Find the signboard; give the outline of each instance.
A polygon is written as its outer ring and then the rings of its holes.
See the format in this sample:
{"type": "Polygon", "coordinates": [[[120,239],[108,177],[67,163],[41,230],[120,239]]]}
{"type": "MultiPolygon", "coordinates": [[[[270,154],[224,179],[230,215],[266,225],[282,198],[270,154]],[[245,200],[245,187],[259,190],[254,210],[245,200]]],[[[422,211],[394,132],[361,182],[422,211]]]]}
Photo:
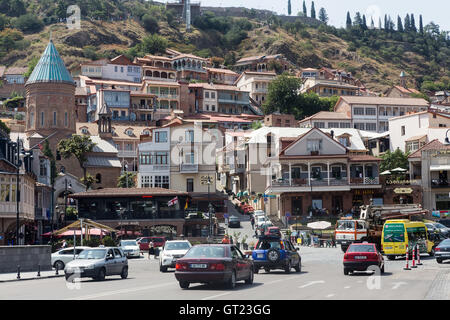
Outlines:
{"type": "Polygon", "coordinates": [[[229,218],[229,215],[228,214],[224,214],[224,218],[227,219],[229,218]]]}
{"type": "Polygon", "coordinates": [[[395,188],[394,191],[394,193],[399,194],[410,194],[414,191],[413,190],[412,188],[395,188]]]}

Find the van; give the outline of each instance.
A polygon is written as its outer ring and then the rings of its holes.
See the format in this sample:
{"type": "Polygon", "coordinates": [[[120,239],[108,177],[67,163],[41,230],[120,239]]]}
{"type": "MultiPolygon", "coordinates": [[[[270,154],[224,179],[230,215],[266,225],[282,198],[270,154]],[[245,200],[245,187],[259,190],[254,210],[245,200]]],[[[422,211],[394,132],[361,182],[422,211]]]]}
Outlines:
{"type": "Polygon", "coordinates": [[[383,227],[381,242],[383,254],[387,256],[389,260],[393,260],[398,256],[406,256],[406,247],[408,244],[408,253],[411,254],[414,246],[418,244],[420,249],[420,253],[427,253],[432,257],[434,254],[434,243],[428,239],[427,229],[424,223],[420,221],[400,220],[387,220],[383,227]]]}

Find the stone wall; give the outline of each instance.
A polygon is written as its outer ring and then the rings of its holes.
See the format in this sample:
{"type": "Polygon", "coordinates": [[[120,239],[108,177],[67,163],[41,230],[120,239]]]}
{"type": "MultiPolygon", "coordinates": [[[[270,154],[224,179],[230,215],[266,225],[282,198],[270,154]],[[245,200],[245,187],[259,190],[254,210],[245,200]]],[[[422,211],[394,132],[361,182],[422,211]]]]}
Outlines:
{"type": "Polygon", "coordinates": [[[21,272],[37,271],[40,264],[40,271],[49,271],[52,269],[51,262],[51,246],[0,246],[0,273],[8,273],[17,272],[17,267],[19,264],[21,268],[21,272]]]}

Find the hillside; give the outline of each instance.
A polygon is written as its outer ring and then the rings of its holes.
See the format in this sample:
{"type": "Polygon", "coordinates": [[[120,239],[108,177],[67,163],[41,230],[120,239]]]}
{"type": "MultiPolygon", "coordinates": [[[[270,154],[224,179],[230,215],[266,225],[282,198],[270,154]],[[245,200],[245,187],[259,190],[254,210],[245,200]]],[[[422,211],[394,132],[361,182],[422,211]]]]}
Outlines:
{"type": "Polygon", "coordinates": [[[82,19],[82,30],[69,30],[64,23],[56,23],[59,11],[64,11],[64,6],[58,10],[57,2],[66,5],[66,1],[25,1],[28,14],[35,11],[37,19],[41,22],[31,26],[31,30],[18,23],[19,17],[0,15],[0,51],[0,65],[15,66],[27,66],[30,61],[42,53],[52,32],[52,37],[59,51],[69,68],[75,71],[81,62],[103,57],[112,57],[123,52],[133,56],[137,51],[129,51],[152,32],[168,40],[167,46],[183,52],[187,52],[206,57],[214,56],[224,58],[226,64],[230,65],[240,57],[264,54],[282,53],[298,67],[316,67],[325,66],[349,70],[363,81],[370,90],[382,92],[394,84],[398,83],[400,71],[405,71],[414,78],[410,85],[419,87],[426,81],[433,82],[438,81],[445,87],[450,85],[450,43],[448,36],[439,39],[439,32],[433,37],[386,32],[382,30],[359,30],[355,27],[350,31],[321,25],[317,26],[307,25],[299,21],[283,23],[275,15],[267,19],[251,18],[217,17],[212,14],[203,14],[202,19],[196,20],[191,33],[186,33],[185,27],[171,12],[167,12],[163,6],[154,5],[136,0],[124,1],[75,1],[82,4],[81,11],[92,10],[90,2],[98,6],[94,19],[100,17],[105,21],[82,19]],[[14,39],[14,45],[8,45],[8,39],[14,39]],[[109,16],[102,15],[105,11],[110,12],[109,16]],[[2,19],[7,21],[2,26],[2,19]]]}

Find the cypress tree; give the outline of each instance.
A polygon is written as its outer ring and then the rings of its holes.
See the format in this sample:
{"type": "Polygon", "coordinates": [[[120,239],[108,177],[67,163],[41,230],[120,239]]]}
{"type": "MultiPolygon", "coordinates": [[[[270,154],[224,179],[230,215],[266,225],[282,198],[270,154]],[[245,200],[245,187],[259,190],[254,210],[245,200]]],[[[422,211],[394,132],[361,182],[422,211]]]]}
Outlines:
{"type": "Polygon", "coordinates": [[[419,31],[422,35],[424,33],[423,22],[422,15],[420,15],[419,22],[419,31]]]}
{"type": "Polygon", "coordinates": [[[362,22],[362,28],[363,30],[367,30],[368,28],[367,29],[367,24],[365,15],[363,15],[362,22]]]}
{"type": "Polygon", "coordinates": [[[303,0],[303,13],[306,18],[307,16],[307,9],[306,5],[305,0],[303,0]]]}
{"type": "Polygon", "coordinates": [[[288,15],[291,15],[292,11],[291,10],[291,0],[288,0],[288,15]]]}
{"type": "Polygon", "coordinates": [[[329,21],[328,16],[325,9],[322,7],[319,11],[319,20],[327,25],[328,19],[329,21]]]}
{"type": "Polygon", "coordinates": [[[387,14],[385,14],[384,21],[384,28],[385,30],[389,30],[388,19],[387,14]]]}
{"type": "Polygon", "coordinates": [[[399,16],[398,15],[397,30],[400,32],[404,32],[402,21],[401,17],[399,16]]]}
{"type": "Polygon", "coordinates": [[[412,30],[410,31],[417,32],[417,28],[415,24],[415,21],[414,14],[411,14],[410,29],[412,30]]]}
{"type": "Polygon", "coordinates": [[[347,13],[346,25],[347,29],[351,29],[352,25],[352,22],[349,11],[347,13]]]}
{"type": "Polygon", "coordinates": [[[312,1],[311,10],[311,18],[316,19],[316,15],[314,1],[312,1]]]}
{"type": "Polygon", "coordinates": [[[407,14],[405,18],[404,26],[404,30],[407,32],[411,31],[410,20],[409,14],[407,14]]]}

